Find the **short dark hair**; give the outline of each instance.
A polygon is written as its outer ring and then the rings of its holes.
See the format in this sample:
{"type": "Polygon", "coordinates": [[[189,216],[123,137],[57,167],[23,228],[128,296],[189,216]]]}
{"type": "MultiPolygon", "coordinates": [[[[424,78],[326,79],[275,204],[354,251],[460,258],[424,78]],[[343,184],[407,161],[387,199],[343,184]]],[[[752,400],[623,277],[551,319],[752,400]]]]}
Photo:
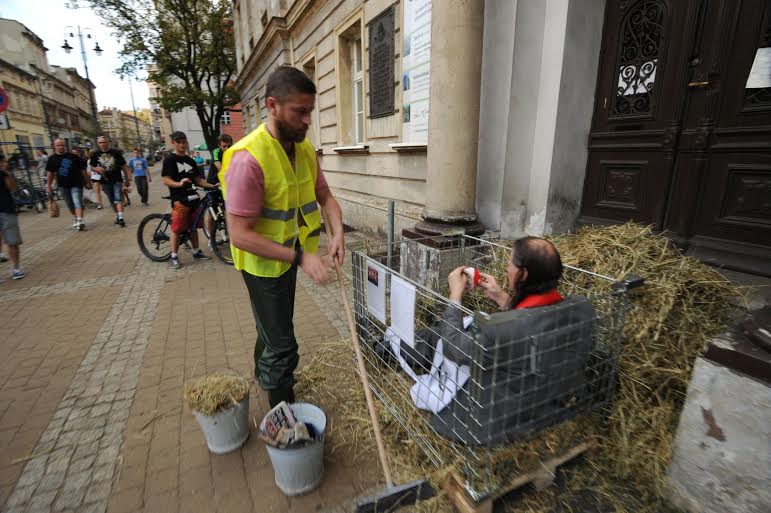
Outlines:
{"type": "Polygon", "coordinates": [[[217,140],[218,144],[224,142],[228,144],[233,144],[233,140],[231,136],[227,134],[220,134],[217,140]]]}
{"type": "Polygon", "coordinates": [[[99,138],[102,138],[108,141],[111,141],[111,136],[110,138],[109,134],[102,134],[98,136],[97,137],[97,142],[99,138]]]}
{"type": "Polygon", "coordinates": [[[518,287],[517,296],[514,301],[514,306],[527,295],[544,293],[557,287],[563,271],[563,267],[559,253],[553,243],[538,237],[528,236],[515,241],[512,250],[512,261],[517,266],[528,271],[527,279],[518,287]]]}
{"type": "Polygon", "coordinates": [[[266,86],[266,97],[273,97],[281,101],[285,100],[289,94],[294,93],[316,94],[316,88],[314,83],[305,73],[298,69],[287,65],[282,65],[272,72],[268,78],[266,86]]]}

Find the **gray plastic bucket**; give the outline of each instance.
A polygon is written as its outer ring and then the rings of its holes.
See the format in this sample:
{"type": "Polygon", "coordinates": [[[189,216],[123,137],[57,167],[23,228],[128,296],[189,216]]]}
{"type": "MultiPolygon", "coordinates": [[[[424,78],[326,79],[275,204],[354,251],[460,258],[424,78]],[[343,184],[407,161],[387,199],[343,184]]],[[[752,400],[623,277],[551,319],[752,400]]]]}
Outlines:
{"type": "Polygon", "coordinates": [[[326,417],[323,411],[316,406],[308,403],[297,403],[289,405],[296,418],[304,423],[312,425],[317,435],[317,440],[306,445],[297,447],[279,448],[265,445],[274,470],[276,486],[287,496],[295,496],[310,492],[319,486],[323,473],[323,443],[326,426],[326,417]]]}
{"type": "Polygon", "coordinates": [[[235,406],[208,416],[195,410],[194,413],[203,433],[210,451],[216,454],[224,454],[235,450],[242,446],[248,438],[250,433],[248,416],[249,408],[249,397],[248,395],[235,406]]]}

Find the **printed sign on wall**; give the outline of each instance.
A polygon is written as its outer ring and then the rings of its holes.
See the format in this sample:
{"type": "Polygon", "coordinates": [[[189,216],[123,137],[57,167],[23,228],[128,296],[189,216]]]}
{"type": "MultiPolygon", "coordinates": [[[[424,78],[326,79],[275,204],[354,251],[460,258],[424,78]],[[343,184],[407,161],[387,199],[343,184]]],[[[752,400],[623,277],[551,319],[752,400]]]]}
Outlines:
{"type": "Polygon", "coordinates": [[[403,39],[404,45],[402,55],[402,120],[403,124],[402,139],[404,143],[426,144],[428,140],[429,92],[431,40],[431,6],[432,0],[404,0],[403,19],[403,39]]]}

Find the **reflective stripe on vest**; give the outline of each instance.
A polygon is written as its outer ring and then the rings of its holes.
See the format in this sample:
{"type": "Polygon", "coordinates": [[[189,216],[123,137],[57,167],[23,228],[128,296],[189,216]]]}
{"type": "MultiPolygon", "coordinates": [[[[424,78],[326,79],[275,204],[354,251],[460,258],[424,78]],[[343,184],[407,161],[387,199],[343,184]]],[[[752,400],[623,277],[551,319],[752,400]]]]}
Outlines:
{"type": "MultiPolygon", "coordinates": [[[[219,177],[224,198],[227,203],[227,186],[226,175],[230,172],[244,172],[242,168],[230,170],[230,161],[237,151],[248,151],[258,162],[263,172],[264,184],[263,205],[261,215],[255,224],[254,231],[267,239],[287,247],[293,247],[299,241],[305,252],[317,253],[321,218],[315,195],[315,188],[317,173],[317,163],[315,150],[307,140],[295,144],[295,170],[280,143],[270,135],[264,123],[255,130],[239,141],[225,152],[219,177]],[[298,216],[302,216],[305,226],[298,226],[298,216]]],[[[259,277],[279,277],[292,267],[290,263],[260,257],[231,245],[234,267],[259,277]]]]}

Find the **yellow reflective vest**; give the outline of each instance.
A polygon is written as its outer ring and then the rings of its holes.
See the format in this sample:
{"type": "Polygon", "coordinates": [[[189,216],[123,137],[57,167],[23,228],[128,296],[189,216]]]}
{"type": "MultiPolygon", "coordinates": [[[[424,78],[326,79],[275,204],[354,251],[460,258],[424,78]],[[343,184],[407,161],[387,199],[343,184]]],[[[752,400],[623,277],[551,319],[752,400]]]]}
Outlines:
{"type": "MultiPolygon", "coordinates": [[[[316,253],[318,249],[321,218],[315,194],[315,188],[318,170],[315,150],[307,139],[295,145],[295,170],[292,166],[281,144],[272,137],[264,123],[240,140],[225,152],[221,169],[218,174],[224,198],[227,203],[227,176],[233,155],[240,151],[248,151],[260,165],[264,176],[264,190],[262,212],[254,227],[255,232],[276,243],[293,248],[298,239],[305,252],[316,253]],[[306,226],[299,226],[298,216],[302,216],[306,226]]],[[[290,269],[291,263],[262,257],[237,248],[231,244],[234,267],[260,277],[279,277],[290,269]]]]}

